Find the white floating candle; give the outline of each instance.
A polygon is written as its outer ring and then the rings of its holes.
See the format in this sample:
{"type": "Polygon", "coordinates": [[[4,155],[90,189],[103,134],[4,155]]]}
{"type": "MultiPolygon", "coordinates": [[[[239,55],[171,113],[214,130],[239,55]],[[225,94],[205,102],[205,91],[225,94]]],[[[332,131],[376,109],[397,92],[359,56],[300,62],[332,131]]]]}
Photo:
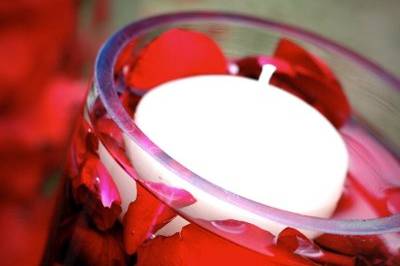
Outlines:
{"type": "MultiPolygon", "coordinates": [[[[136,110],[135,121],[141,130],[157,145],[173,158],[195,173],[213,183],[229,191],[260,203],[298,213],[328,218],[334,210],[341,193],[348,166],[348,156],[343,140],[328,120],[317,111],[301,100],[280,89],[268,84],[269,78],[274,70],[272,66],[265,66],[259,81],[241,77],[222,75],[209,75],[186,78],[165,83],[147,93],[141,100],[136,110]]],[[[187,190],[198,200],[195,204],[181,209],[182,212],[193,217],[210,220],[234,219],[249,222],[277,234],[284,226],[273,223],[212,196],[198,188],[182,180],[173,173],[168,171],[130,139],[125,137],[128,156],[140,176],[146,180],[163,183],[187,190]]],[[[163,234],[172,234],[180,228],[162,228],[163,234]]],[[[305,232],[311,237],[313,233],[305,232]]],[[[182,222],[176,223],[182,226],[182,222]]]]}

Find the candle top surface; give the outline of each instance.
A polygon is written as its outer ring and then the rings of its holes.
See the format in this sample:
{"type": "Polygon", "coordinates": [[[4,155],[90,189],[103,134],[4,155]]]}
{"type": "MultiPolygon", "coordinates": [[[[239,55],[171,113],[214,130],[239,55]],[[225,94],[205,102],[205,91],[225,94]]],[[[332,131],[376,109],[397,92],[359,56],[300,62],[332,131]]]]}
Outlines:
{"type": "Polygon", "coordinates": [[[176,80],[165,83],[148,92],[141,100],[136,110],[135,121],[141,130],[157,145],[173,158],[195,173],[222,188],[242,196],[267,205],[299,213],[324,217],[330,217],[341,194],[348,166],[348,157],[345,145],[339,134],[326,118],[306,103],[292,95],[267,83],[236,76],[220,75],[205,75],[176,80]]]}

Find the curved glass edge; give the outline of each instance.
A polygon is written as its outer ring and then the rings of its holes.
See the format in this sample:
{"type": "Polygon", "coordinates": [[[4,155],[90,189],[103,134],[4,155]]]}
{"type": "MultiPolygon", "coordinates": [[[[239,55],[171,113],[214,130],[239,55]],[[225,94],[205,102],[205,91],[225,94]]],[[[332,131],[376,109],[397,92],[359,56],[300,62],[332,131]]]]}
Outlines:
{"type": "Polygon", "coordinates": [[[171,13],[148,18],[128,25],[110,37],[102,47],[96,59],[93,85],[111,118],[115,121],[122,131],[135,141],[143,150],[158,161],[167,169],[178,175],[187,182],[195,185],[215,197],[222,197],[228,202],[236,205],[269,220],[289,226],[328,233],[347,235],[371,235],[388,233],[400,231],[400,213],[384,218],[344,220],[338,219],[327,219],[298,214],[264,205],[242,197],[227,191],[211,183],[187,169],[159,148],[136,126],[132,119],[125,111],[120,103],[114,88],[113,73],[113,67],[117,56],[122,47],[132,38],[154,27],[172,23],[207,20],[240,24],[279,32],[311,43],[324,49],[338,54],[355,62],[368,71],[372,72],[389,85],[395,90],[400,92],[400,80],[387,72],[382,68],[350,50],[329,40],[312,33],[293,26],[283,24],[269,20],[240,14],[209,11],[197,11],[193,12],[171,13]],[[179,175],[184,170],[186,175],[179,175]]]}

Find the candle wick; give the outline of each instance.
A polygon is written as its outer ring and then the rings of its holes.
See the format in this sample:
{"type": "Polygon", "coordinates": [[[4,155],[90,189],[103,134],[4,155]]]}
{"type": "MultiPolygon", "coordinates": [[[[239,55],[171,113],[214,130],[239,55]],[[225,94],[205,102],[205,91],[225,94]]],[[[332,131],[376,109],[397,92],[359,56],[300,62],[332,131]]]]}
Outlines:
{"type": "Polygon", "coordinates": [[[266,86],[267,83],[268,85],[272,76],[276,70],[276,68],[274,65],[270,64],[266,64],[262,66],[262,70],[258,80],[259,84],[263,85],[261,86],[266,86]]]}

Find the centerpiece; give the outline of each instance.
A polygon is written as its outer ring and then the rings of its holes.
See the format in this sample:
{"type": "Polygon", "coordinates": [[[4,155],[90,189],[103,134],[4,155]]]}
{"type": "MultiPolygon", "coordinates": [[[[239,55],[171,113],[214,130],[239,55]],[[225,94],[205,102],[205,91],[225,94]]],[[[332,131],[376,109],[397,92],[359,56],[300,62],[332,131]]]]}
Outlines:
{"type": "Polygon", "coordinates": [[[365,91],[383,90],[398,98],[399,80],[360,56],[323,38],[297,28],[262,19],[236,14],[209,12],[188,12],[157,16],[133,23],[115,34],[105,43],[97,58],[92,86],[72,144],[54,224],[44,262],[50,265],[168,265],[398,265],[400,261],[400,170],[396,137],[380,120],[396,121],[396,113],[380,112],[381,120],[368,113],[377,109],[382,102],[369,98],[369,110],[365,109],[365,91]]]}

